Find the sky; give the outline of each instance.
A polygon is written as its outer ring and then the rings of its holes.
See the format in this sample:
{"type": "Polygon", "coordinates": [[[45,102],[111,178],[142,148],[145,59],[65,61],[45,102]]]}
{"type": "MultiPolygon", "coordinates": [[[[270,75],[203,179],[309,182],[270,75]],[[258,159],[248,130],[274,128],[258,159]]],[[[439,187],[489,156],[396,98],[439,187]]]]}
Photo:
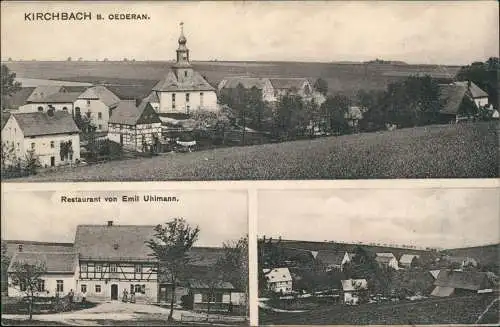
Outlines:
{"type": "Polygon", "coordinates": [[[500,243],[500,188],[483,188],[466,189],[448,188],[422,189],[355,189],[267,191],[259,193],[258,226],[258,235],[276,238],[280,236],[285,239],[312,241],[331,241],[398,244],[414,245],[420,247],[455,248],[500,243]]]}
{"type": "Polygon", "coordinates": [[[192,226],[197,225],[201,228],[196,246],[222,246],[223,242],[239,239],[248,233],[247,206],[247,194],[243,191],[152,191],[147,192],[143,191],[137,192],[124,191],[82,192],[36,191],[16,191],[2,192],[1,231],[2,239],[59,242],[73,242],[77,225],[82,224],[106,224],[108,220],[113,220],[115,225],[153,225],[160,224],[177,217],[184,218],[192,226]],[[122,202],[93,204],[83,203],[61,203],[60,196],[106,196],[113,194],[117,196],[137,194],[141,195],[150,194],[179,197],[179,202],[157,202],[152,204],[147,202],[129,203],[122,202]]]}
{"type": "Polygon", "coordinates": [[[68,3],[61,1],[53,3],[16,2],[1,3],[1,54],[3,59],[10,57],[15,60],[64,60],[69,57],[91,60],[134,58],[138,60],[171,60],[174,56],[179,34],[179,23],[183,20],[192,60],[261,61],[363,61],[377,58],[405,61],[409,63],[462,65],[499,55],[499,18],[497,1],[388,2],[335,1],[245,2],[184,2],[68,3]],[[90,11],[94,18],[89,21],[25,21],[25,12],[61,12],[90,11]],[[100,12],[105,18],[111,13],[130,13],[147,14],[151,19],[140,21],[97,21],[94,16],[100,12]]]}

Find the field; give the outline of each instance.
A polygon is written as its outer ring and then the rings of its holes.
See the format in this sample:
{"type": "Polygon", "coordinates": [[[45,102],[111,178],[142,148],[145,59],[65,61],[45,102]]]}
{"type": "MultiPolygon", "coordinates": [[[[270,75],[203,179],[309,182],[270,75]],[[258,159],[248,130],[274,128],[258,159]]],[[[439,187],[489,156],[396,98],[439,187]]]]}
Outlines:
{"type": "Polygon", "coordinates": [[[54,173],[43,173],[33,176],[14,179],[12,181],[54,182],[61,181],[140,181],[185,180],[247,180],[324,179],[421,178],[486,178],[498,177],[498,134],[499,124],[495,122],[485,122],[450,125],[440,125],[381,132],[342,136],[300,141],[242,147],[224,148],[188,153],[170,153],[151,158],[132,159],[80,167],[54,173]]]}
{"type": "MultiPolygon", "coordinates": [[[[360,89],[383,89],[388,83],[416,73],[423,74],[427,73],[437,78],[449,78],[454,76],[460,67],[454,66],[387,64],[291,62],[236,62],[198,61],[193,63],[194,68],[204,75],[214,87],[226,76],[297,77],[305,77],[314,80],[322,76],[328,83],[330,93],[340,93],[352,96],[360,89]]],[[[115,90],[119,96],[127,98],[147,95],[153,85],[165,75],[173,62],[165,61],[151,61],[147,62],[131,61],[124,62],[60,61],[26,61],[22,62],[4,62],[18,77],[67,80],[71,81],[114,84],[115,90]]]]}
{"type": "Polygon", "coordinates": [[[499,260],[500,244],[496,244],[494,245],[489,245],[477,247],[462,248],[452,249],[447,250],[448,253],[453,256],[472,257],[478,260],[482,265],[489,264],[497,264],[499,260]]]}
{"type": "MultiPolygon", "coordinates": [[[[494,300],[497,295],[489,295],[481,296],[475,295],[467,297],[455,297],[432,299],[414,302],[379,304],[367,304],[356,306],[333,305],[304,313],[279,313],[259,310],[259,324],[342,324],[357,325],[372,324],[377,325],[394,324],[403,325],[426,324],[473,324],[490,303],[494,300]]],[[[492,320],[494,313],[484,317],[483,323],[498,323],[498,313],[496,321],[492,320]]],[[[494,311],[498,306],[490,308],[494,311]]]]}

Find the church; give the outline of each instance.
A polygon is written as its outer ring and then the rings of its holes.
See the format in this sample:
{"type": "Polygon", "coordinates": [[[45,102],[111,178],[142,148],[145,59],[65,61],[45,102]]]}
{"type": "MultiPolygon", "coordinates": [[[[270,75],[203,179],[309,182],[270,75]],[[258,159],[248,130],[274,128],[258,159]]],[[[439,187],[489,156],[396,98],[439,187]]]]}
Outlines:
{"type": "Polygon", "coordinates": [[[154,86],[152,90],[158,102],[156,109],[159,114],[185,114],[189,115],[198,110],[218,111],[217,97],[215,88],[211,86],[201,74],[194,70],[189,60],[189,50],[186,45],[187,41],[183,31],[183,23],[181,23],[181,33],[178,42],[178,48],[176,51],[176,62],[167,75],[154,86]]]}

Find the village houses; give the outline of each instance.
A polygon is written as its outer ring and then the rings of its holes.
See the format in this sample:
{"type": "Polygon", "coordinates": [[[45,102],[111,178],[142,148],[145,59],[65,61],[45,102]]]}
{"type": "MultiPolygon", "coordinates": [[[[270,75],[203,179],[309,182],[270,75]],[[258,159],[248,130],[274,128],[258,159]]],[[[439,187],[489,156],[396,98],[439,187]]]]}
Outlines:
{"type": "Polygon", "coordinates": [[[409,254],[404,254],[400,257],[399,264],[400,267],[409,269],[413,267],[417,264],[419,259],[419,255],[409,254]]]}
{"type": "Polygon", "coordinates": [[[368,284],[366,279],[349,279],[345,280],[341,280],[342,289],[343,295],[343,300],[345,304],[355,305],[359,303],[361,293],[368,292],[368,284]]]}
{"type": "Polygon", "coordinates": [[[52,167],[69,164],[77,163],[80,158],[80,141],[79,130],[74,121],[70,113],[63,111],[57,111],[51,109],[46,112],[14,113],[11,114],[2,128],[2,142],[14,149],[16,159],[24,159],[28,152],[32,150],[33,156],[38,157],[41,167],[52,167]]]}
{"type": "Polygon", "coordinates": [[[349,253],[345,251],[344,252],[340,251],[332,251],[322,250],[317,252],[318,253],[315,259],[321,263],[325,268],[326,272],[335,270],[339,271],[343,271],[345,265],[350,263],[352,260],[353,254],[349,253]]]}
{"type": "MultiPolygon", "coordinates": [[[[15,273],[17,263],[42,264],[46,269],[43,275],[38,297],[66,296],[72,289],[77,299],[85,294],[87,300],[94,302],[121,300],[124,292],[135,295],[136,303],[152,303],[169,304],[172,298],[170,278],[166,269],[160,265],[145,242],[154,237],[154,226],[146,225],[115,225],[112,220],[100,225],[77,225],[74,244],[19,241],[7,241],[7,250],[12,257],[9,266],[8,296],[23,297],[24,286],[15,284],[11,275],[15,273]]],[[[223,254],[223,248],[192,247],[188,255],[190,259],[188,273],[178,283],[174,297],[175,304],[180,305],[187,299],[186,307],[197,310],[228,311],[232,308],[246,306],[244,294],[229,282],[217,279],[214,284],[208,283],[203,272],[209,269],[223,254]]]]}
{"type": "Polygon", "coordinates": [[[446,297],[454,294],[459,295],[489,293],[493,292],[494,287],[495,287],[487,272],[468,271],[440,270],[434,283],[435,287],[430,295],[440,297],[446,297]]]}
{"type": "Polygon", "coordinates": [[[217,96],[215,90],[200,73],[194,70],[189,59],[189,50],[186,45],[188,39],[184,36],[183,29],[183,23],[181,23],[181,34],[178,40],[178,48],[176,51],[176,62],[166,76],[155,85],[153,89],[159,101],[158,114],[190,114],[196,110],[200,110],[217,111],[219,108],[217,102],[217,96]]]}
{"type": "Polygon", "coordinates": [[[50,109],[54,109],[56,111],[65,111],[74,116],[74,103],[78,97],[84,90],[85,86],[80,87],[56,85],[43,85],[35,88],[27,99],[26,99],[24,104],[18,107],[18,112],[46,112],[50,109]]]}
{"type": "Polygon", "coordinates": [[[161,122],[157,114],[149,102],[143,102],[136,107],[136,101],[132,100],[122,100],[118,105],[110,119],[108,125],[108,139],[122,145],[124,149],[140,152],[146,152],[158,145],[161,139],[161,122]]]}

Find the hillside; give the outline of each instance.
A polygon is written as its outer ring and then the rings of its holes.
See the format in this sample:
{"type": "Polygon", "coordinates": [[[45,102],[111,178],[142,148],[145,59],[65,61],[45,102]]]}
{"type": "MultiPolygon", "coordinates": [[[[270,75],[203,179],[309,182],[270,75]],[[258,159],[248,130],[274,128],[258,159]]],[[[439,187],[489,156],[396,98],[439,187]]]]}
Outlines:
{"type": "Polygon", "coordinates": [[[484,265],[491,264],[498,264],[500,261],[500,243],[498,244],[488,245],[482,246],[462,248],[450,249],[445,250],[449,255],[454,256],[466,257],[470,257],[474,258],[484,265]]]}
{"type": "Polygon", "coordinates": [[[151,158],[142,158],[110,162],[58,171],[57,173],[43,173],[10,181],[54,182],[61,181],[133,181],[196,180],[271,180],[326,179],[423,178],[487,178],[498,177],[498,122],[485,122],[447,125],[438,125],[389,131],[321,138],[317,139],[242,147],[221,148],[190,153],[167,153],[151,158]]]}
{"type": "MultiPolygon", "coordinates": [[[[193,61],[193,66],[215,87],[225,76],[231,76],[306,77],[314,80],[322,76],[328,83],[330,93],[341,93],[353,97],[359,89],[383,89],[388,83],[405,77],[411,74],[429,74],[434,77],[449,79],[454,77],[460,67],[454,66],[419,65],[363,63],[326,63],[304,62],[251,62],[193,61]]],[[[17,61],[4,63],[19,77],[66,80],[82,82],[121,84],[121,85],[135,85],[135,87],[124,90],[122,96],[129,97],[146,92],[150,89],[150,85],[162,78],[173,63],[168,61],[133,62],[101,61],[17,61]]]]}

